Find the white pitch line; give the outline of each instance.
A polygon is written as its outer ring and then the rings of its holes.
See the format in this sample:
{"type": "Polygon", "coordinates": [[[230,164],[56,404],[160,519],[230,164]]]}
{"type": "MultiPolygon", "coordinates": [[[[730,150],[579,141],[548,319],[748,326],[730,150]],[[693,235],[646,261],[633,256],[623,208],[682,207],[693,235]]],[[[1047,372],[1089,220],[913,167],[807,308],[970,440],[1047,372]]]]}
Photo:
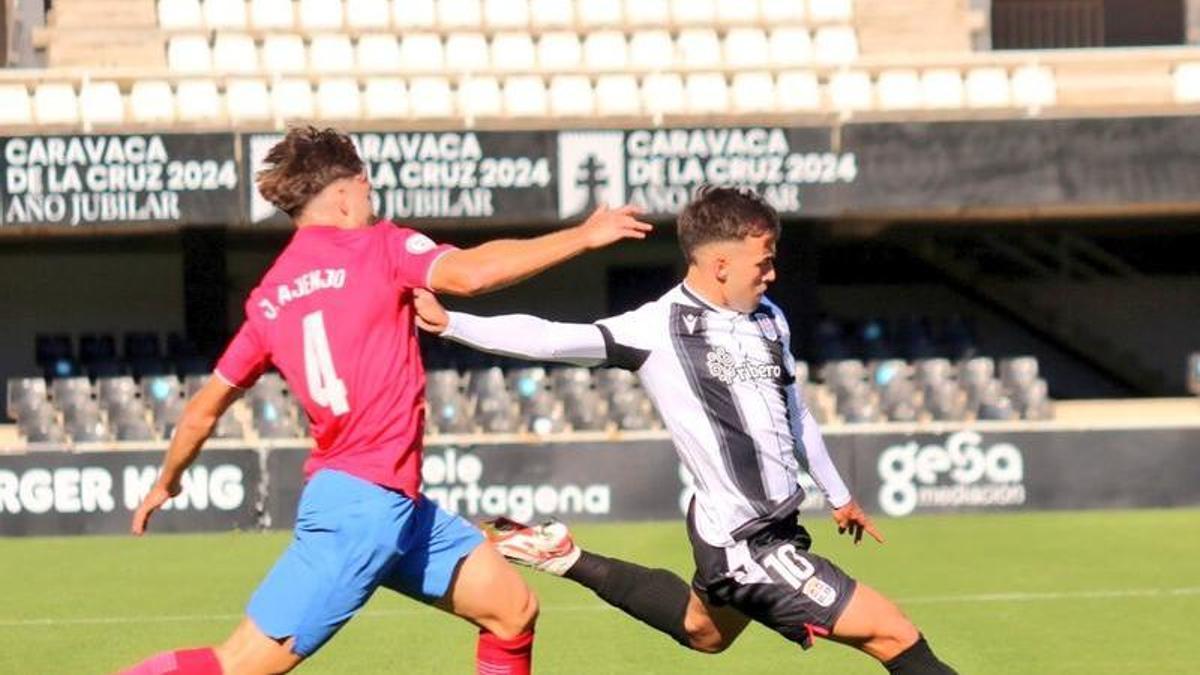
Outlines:
{"type": "MultiPolygon", "coordinates": [[[[1031,602],[1065,600],[1079,600],[1142,597],[1187,596],[1200,595],[1200,586],[1172,588],[1117,589],[1082,591],[1044,592],[1015,592],[934,596],[919,596],[897,599],[900,605],[931,604],[1031,602]]],[[[9,619],[0,619],[0,627],[66,626],[71,625],[97,625],[234,621],[242,618],[243,614],[190,614],[186,615],[9,619]]],[[[617,611],[606,604],[595,603],[583,605],[554,605],[542,606],[546,614],[565,613],[584,613],[617,611]]],[[[431,609],[415,608],[384,610],[366,610],[356,616],[365,618],[378,618],[425,615],[431,609]]]]}

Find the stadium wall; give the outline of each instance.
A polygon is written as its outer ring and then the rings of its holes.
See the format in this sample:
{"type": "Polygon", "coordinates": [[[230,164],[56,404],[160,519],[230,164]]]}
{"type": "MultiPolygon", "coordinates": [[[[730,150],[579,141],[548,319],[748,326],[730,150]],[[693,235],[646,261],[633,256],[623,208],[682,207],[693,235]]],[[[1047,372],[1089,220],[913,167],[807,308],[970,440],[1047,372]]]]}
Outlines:
{"type": "MultiPolygon", "coordinates": [[[[1200,427],[1085,427],[981,424],[938,428],[892,427],[874,432],[826,430],[831,453],[855,496],[871,511],[894,517],[947,512],[1166,507],[1200,504],[1200,486],[1194,470],[1200,446],[1200,427]]],[[[424,492],[450,510],[477,519],[504,514],[524,520],[556,516],[569,522],[677,519],[691,498],[691,478],[679,464],[669,440],[657,433],[639,440],[500,444],[432,443],[425,449],[424,492]]],[[[97,452],[0,455],[0,536],[120,533],[127,531],[130,515],[155,479],[160,452],[103,450],[97,452]]],[[[253,448],[231,447],[208,449],[185,476],[183,492],[154,523],[159,531],[192,531],[291,527],[302,481],[303,448],[278,445],[253,448]]],[[[811,479],[802,475],[799,482],[808,495],[802,510],[815,513],[826,506],[811,479]]]]}

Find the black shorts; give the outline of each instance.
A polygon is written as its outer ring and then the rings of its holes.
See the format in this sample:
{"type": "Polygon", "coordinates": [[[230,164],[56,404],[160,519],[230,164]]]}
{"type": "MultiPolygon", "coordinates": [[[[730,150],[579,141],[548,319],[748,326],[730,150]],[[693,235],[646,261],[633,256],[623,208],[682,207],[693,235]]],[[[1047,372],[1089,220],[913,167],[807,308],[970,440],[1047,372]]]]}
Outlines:
{"type": "Polygon", "coordinates": [[[714,547],[705,542],[696,531],[692,509],[688,510],[688,532],[697,569],[692,582],[694,590],[713,605],[728,605],[808,649],[815,635],[828,635],[842,613],[856,586],[856,582],[831,561],[809,552],[811,537],[798,522],[796,514],[776,522],[730,547],[714,547]]]}

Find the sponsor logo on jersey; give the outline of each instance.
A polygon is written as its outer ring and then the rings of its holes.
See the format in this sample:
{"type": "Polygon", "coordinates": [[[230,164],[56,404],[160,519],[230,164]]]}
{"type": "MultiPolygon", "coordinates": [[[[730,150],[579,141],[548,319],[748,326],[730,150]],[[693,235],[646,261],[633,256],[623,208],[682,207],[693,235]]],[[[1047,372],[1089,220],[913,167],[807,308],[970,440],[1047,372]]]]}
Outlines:
{"type": "Polygon", "coordinates": [[[733,354],[723,347],[718,347],[709,351],[706,357],[706,363],[709,374],[725,384],[730,385],[739,382],[761,380],[778,380],[782,375],[782,369],[779,365],[755,362],[747,359],[739,362],[733,354]]]}
{"type": "Polygon", "coordinates": [[[883,483],[879,493],[879,502],[884,512],[892,516],[905,516],[918,509],[933,510],[961,507],[1016,506],[1026,503],[1026,491],[1023,482],[1023,455],[1017,447],[1009,443],[996,443],[986,447],[981,435],[973,431],[959,431],[948,436],[943,444],[919,445],[916,441],[890,446],[881,453],[876,467],[883,483]]]}

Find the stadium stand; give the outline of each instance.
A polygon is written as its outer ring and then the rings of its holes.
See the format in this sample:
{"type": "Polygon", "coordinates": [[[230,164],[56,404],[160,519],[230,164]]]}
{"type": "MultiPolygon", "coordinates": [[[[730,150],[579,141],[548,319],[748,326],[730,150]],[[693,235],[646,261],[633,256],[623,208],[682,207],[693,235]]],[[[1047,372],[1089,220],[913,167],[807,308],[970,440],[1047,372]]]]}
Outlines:
{"type": "Polygon", "coordinates": [[[815,115],[982,114],[1036,115],[1047,109],[1169,106],[1200,101],[1200,53],[1188,47],[1140,48],[1134,60],[1123,50],[971,51],[972,35],[985,20],[956,0],[923,0],[918,6],[881,0],[634,1],[596,0],[405,1],[398,0],[59,0],[37,38],[50,69],[9,71],[0,76],[0,119],[4,124],[65,126],[283,124],[290,120],[318,118],[332,120],[426,119],[471,124],[526,118],[650,118],[811,113],[815,115]]]}

